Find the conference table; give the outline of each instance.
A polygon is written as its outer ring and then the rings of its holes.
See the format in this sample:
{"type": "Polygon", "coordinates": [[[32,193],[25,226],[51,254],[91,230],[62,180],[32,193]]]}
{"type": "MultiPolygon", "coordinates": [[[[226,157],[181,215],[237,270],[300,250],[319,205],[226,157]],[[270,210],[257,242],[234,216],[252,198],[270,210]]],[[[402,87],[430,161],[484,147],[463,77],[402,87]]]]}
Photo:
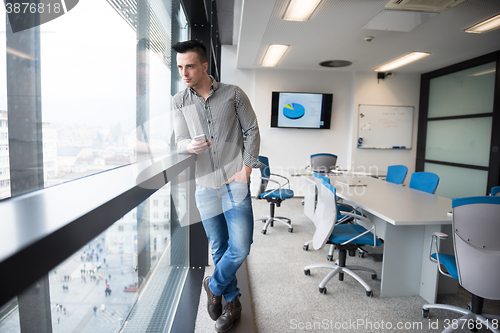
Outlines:
{"type": "MultiPolygon", "coordinates": [[[[430,243],[432,233],[437,231],[451,233],[451,199],[442,197],[370,177],[355,175],[347,176],[329,176],[331,184],[335,186],[338,198],[359,209],[375,224],[377,237],[384,239],[380,297],[386,297],[419,295],[430,303],[435,303],[438,291],[442,293],[452,293],[457,291],[457,281],[439,274],[437,265],[429,260],[430,243]]],[[[315,201],[316,184],[313,176],[304,176],[306,183],[304,203],[304,212],[309,218],[313,219],[315,201]]],[[[451,236],[447,241],[441,241],[441,249],[453,252],[451,236]]]]}

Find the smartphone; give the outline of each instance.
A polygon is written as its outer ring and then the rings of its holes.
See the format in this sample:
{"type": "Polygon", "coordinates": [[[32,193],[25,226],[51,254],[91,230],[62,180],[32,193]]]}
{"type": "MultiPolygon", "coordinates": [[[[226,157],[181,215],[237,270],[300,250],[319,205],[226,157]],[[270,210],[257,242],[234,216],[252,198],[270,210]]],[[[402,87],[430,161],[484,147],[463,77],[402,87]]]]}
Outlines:
{"type": "Polygon", "coordinates": [[[201,134],[196,136],[195,135],[194,140],[199,141],[206,141],[206,138],[205,134],[201,134]]]}

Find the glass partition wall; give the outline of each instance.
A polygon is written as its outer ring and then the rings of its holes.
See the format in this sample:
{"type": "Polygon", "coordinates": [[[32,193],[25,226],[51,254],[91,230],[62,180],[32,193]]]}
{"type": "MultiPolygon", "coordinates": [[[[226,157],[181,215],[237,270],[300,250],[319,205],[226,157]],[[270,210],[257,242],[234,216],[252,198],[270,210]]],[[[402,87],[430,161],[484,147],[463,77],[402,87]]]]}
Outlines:
{"type": "Polygon", "coordinates": [[[492,130],[498,127],[500,108],[498,61],[499,51],[489,55],[434,72],[422,75],[421,106],[419,128],[419,145],[417,153],[417,170],[435,172],[441,179],[435,194],[450,198],[481,195],[486,195],[491,187],[498,185],[499,164],[498,149],[499,140],[498,131],[492,130]]]}
{"type": "MultiPolygon", "coordinates": [[[[33,28],[13,33],[4,6],[0,8],[0,67],[0,201],[103,172],[112,172],[119,167],[147,160],[152,165],[162,157],[173,153],[173,118],[171,110],[171,96],[181,85],[178,75],[172,75],[171,43],[189,38],[188,23],[179,1],[162,0],[136,1],[95,0],[78,2],[77,6],[54,20],[33,28]]],[[[74,331],[115,332],[119,329],[125,332],[154,331],[154,327],[168,332],[189,264],[189,229],[180,223],[187,213],[187,182],[189,170],[186,170],[93,239],[36,283],[38,296],[29,290],[0,308],[0,332],[21,332],[36,323],[41,324],[39,332],[69,332],[74,331]]],[[[60,201],[60,209],[64,209],[65,203],[60,201]]],[[[72,193],[68,193],[67,200],[72,200],[72,193]]]]}

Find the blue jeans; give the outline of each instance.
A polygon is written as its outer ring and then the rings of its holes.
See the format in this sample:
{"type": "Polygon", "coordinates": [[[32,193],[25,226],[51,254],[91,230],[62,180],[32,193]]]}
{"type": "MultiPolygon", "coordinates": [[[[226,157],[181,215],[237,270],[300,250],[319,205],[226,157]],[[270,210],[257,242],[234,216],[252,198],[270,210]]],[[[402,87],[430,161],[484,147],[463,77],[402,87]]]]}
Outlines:
{"type": "Polygon", "coordinates": [[[226,302],[230,302],[240,295],[237,285],[236,272],[244,261],[249,253],[253,238],[253,227],[254,223],[249,184],[234,182],[224,185],[218,189],[212,189],[197,185],[195,194],[197,206],[200,213],[206,234],[210,242],[215,269],[209,283],[209,287],[213,294],[218,296],[223,295],[226,302]]]}

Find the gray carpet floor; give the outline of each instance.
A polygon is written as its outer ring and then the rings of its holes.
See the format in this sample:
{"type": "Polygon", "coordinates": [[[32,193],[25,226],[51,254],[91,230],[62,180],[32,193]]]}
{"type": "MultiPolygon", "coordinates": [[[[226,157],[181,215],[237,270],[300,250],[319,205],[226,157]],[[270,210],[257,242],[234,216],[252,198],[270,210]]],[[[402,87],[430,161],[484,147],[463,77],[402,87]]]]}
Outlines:
{"type": "MultiPolygon", "coordinates": [[[[254,230],[254,241],[247,263],[248,276],[255,331],[259,333],[308,332],[441,332],[445,326],[461,316],[444,310],[431,310],[430,319],[422,318],[421,313],[422,305],[426,303],[420,296],[380,298],[380,277],[382,264],[369,258],[347,257],[347,264],[369,267],[377,271],[379,277],[375,280],[371,280],[371,274],[366,272],[357,273],[370,285],[373,291],[373,297],[366,297],[364,288],[347,274],[341,283],[335,276],[327,285],[327,294],[320,294],[317,287],[329,270],[325,269],[313,269],[310,276],[304,275],[304,265],[326,262],[328,247],[318,250],[303,251],[302,247],[305,242],[311,239],[315,229],[313,223],[303,213],[301,198],[285,200],[276,211],[276,215],[290,217],[294,228],[293,233],[288,233],[288,227],[278,222],[264,236],[261,232],[264,223],[256,222],[254,230]]],[[[206,295],[202,289],[195,333],[214,332],[214,323],[206,312],[206,295]]],[[[471,298],[468,292],[460,288],[458,294],[448,295],[439,295],[438,302],[466,307],[471,298]]],[[[255,219],[269,214],[269,204],[262,200],[253,200],[255,219]]],[[[500,301],[485,300],[484,312],[500,315],[500,301]]],[[[459,328],[455,332],[470,332],[462,322],[454,322],[459,328]]],[[[213,264],[206,268],[206,275],[211,275],[213,264]]],[[[485,328],[478,332],[489,332],[485,328]]],[[[338,254],[335,250],[335,260],[338,254]]]]}

